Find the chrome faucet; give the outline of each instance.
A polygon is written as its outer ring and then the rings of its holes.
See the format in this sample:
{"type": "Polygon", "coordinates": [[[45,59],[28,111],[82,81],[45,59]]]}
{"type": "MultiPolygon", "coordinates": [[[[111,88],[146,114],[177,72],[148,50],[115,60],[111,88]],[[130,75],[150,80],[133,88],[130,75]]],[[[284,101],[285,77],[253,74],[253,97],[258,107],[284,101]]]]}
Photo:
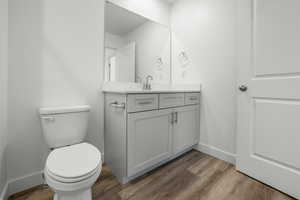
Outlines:
{"type": "Polygon", "coordinates": [[[151,82],[153,79],[154,78],[150,75],[149,74],[146,78],[146,82],[144,83],[143,88],[145,90],[151,90],[151,82]]]}

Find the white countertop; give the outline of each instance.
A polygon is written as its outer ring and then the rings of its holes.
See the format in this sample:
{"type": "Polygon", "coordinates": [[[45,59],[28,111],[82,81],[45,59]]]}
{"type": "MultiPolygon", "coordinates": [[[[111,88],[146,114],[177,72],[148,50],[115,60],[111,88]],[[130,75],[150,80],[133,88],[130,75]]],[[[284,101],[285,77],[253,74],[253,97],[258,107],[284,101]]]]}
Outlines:
{"type": "Polygon", "coordinates": [[[191,92],[200,92],[201,90],[201,85],[199,84],[152,84],[152,89],[150,90],[143,90],[142,86],[143,85],[138,83],[118,82],[108,82],[104,84],[102,88],[102,92],[107,93],[113,93],[128,94],[132,94],[153,93],[172,93],[191,92]]]}

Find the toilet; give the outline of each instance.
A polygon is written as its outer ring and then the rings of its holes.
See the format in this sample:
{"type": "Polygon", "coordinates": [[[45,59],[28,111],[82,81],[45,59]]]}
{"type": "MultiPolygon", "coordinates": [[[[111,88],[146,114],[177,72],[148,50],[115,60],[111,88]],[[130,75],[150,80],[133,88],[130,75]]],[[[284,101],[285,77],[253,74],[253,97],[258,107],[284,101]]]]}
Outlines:
{"type": "Polygon", "coordinates": [[[47,159],[44,171],[44,176],[47,184],[55,191],[54,200],[92,200],[92,193],[91,188],[98,178],[100,176],[102,163],[100,151],[94,146],[88,143],[84,142],[87,133],[88,115],[90,110],[90,106],[75,106],[71,107],[40,108],[39,111],[43,133],[46,142],[51,150],[52,150],[47,159]]]}

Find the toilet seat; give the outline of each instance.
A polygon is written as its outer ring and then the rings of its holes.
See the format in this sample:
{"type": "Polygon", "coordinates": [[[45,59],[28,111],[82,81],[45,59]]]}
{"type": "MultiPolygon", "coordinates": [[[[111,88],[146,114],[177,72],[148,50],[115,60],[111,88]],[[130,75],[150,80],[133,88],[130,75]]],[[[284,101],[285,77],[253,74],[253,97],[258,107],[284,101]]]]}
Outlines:
{"type": "Polygon", "coordinates": [[[101,169],[100,165],[98,170],[98,168],[97,168],[91,172],[83,176],[75,178],[61,177],[54,174],[46,168],[47,169],[45,169],[48,176],[54,180],[62,183],[74,183],[82,181],[88,179],[96,174],[99,169],[101,169]]]}
{"type": "Polygon", "coordinates": [[[85,190],[89,188],[89,190],[99,177],[101,172],[101,165],[97,170],[95,174],[94,174],[90,177],[85,179],[78,182],[65,182],[59,181],[51,177],[51,175],[47,172],[46,168],[44,172],[46,182],[55,192],[56,193],[69,192],[80,191],[85,190]]]}
{"type": "Polygon", "coordinates": [[[102,163],[101,158],[101,154],[99,150],[91,144],[86,143],[78,144],[60,148],[53,150],[49,155],[46,163],[45,172],[48,176],[57,181],[63,183],[73,183],[83,181],[95,175],[101,168],[102,163]]]}

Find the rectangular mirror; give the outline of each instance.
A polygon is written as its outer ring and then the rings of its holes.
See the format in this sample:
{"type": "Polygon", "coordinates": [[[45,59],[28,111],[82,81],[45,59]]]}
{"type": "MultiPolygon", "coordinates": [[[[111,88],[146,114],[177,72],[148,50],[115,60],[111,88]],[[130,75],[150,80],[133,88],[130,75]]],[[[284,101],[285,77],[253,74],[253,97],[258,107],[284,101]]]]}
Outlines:
{"type": "Polygon", "coordinates": [[[132,82],[143,82],[148,75],[152,76],[155,83],[170,83],[171,64],[170,60],[171,48],[171,40],[169,27],[159,24],[109,2],[106,2],[105,11],[105,81],[132,82]]]}

